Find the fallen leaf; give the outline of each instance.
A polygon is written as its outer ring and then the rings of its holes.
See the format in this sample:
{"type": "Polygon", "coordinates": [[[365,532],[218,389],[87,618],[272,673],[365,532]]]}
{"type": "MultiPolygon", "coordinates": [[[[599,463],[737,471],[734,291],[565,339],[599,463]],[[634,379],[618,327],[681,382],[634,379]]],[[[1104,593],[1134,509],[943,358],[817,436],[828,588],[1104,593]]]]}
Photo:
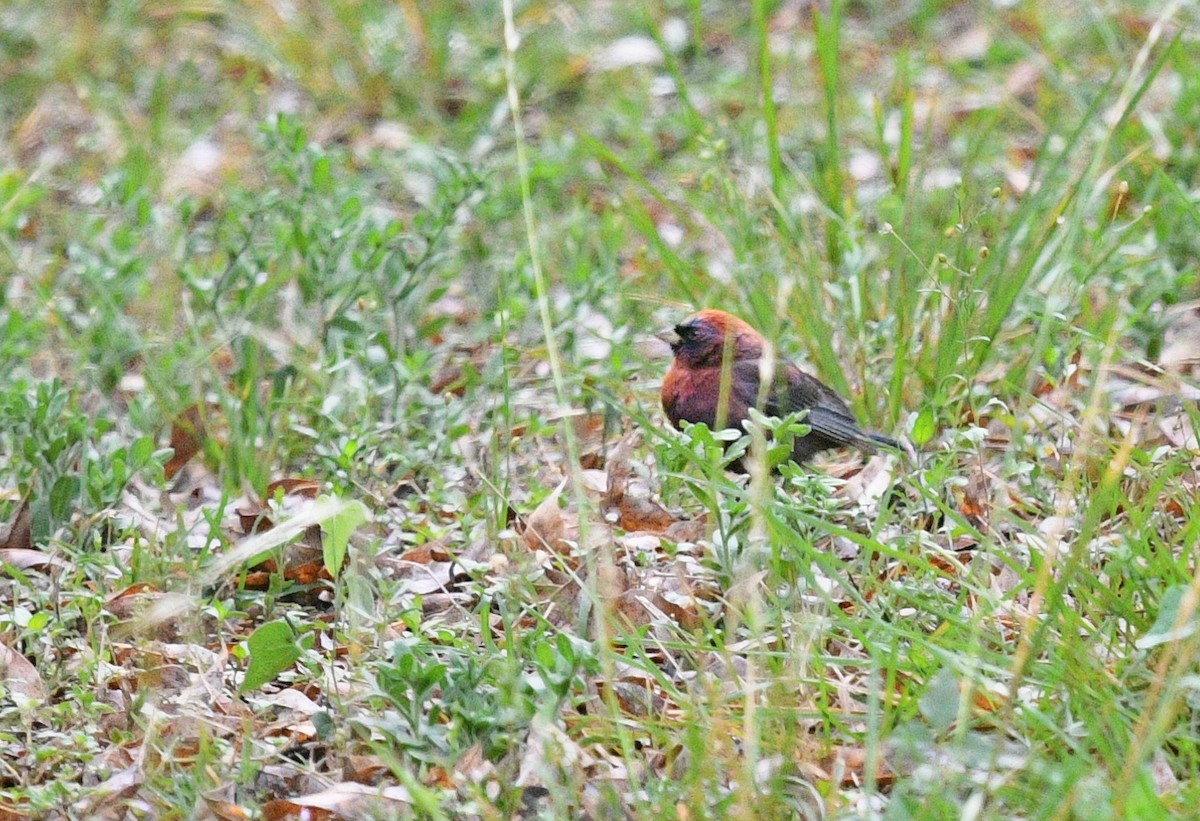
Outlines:
{"type": "Polygon", "coordinates": [[[623,496],[618,507],[618,524],[622,529],[632,532],[637,531],[658,534],[666,533],[677,521],[676,517],[655,501],[645,496],[627,494],[623,496]]]}
{"type": "Polygon", "coordinates": [[[269,506],[261,502],[248,500],[247,504],[237,507],[234,511],[238,518],[242,533],[248,535],[267,531],[273,527],[273,523],[268,514],[270,510],[269,506]]]}
{"type": "Polygon", "coordinates": [[[496,768],[485,756],[481,745],[476,743],[458,758],[454,766],[454,778],[469,784],[481,784],[485,779],[495,776],[496,768]]]}
{"type": "Polygon", "coordinates": [[[654,602],[657,607],[683,628],[690,631],[696,630],[702,627],[708,619],[707,611],[703,610],[695,596],[667,591],[660,591],[656,596],[654,602]]]}
{"type": "Polygon", "coordinates": [[[134,795],[145,779],[140,767],[136,763],[114,774],[87,792],[86,796],[73,806],[79,817],[98,818],[107,817],[101,811],[107,808],[120,805],[122,800],[134,795]]]}
{"type": "Polygon", "coordinates": [[[263,817],[269,821],[284,821],[288,819],[303,819],[307,821],[336,818],[353,819],[372,817],[389,817],[412,804],[409,791],[401,786],[379,787],[369,786],[354,782],[342,782],[322,791],[304,796],[268,801],[262,805],[263,817]]]}
{"type": "Polygon", "coordinates": [[[35,666],[22,655],[6,645],[0,644],[0,678],[11,693],[23,696],[33,701],[44,702],[49,698],[49,693],[35,666]]]}
{"type": "Polygon", "coordinates": [[[170,481],[201,449],[205,433],[198,403],[194,404],[184,411],[182,415],[173,422],[170,438],[170,447],[175,451],[164,467],[164,476],[170,481]]]}
{"type": "Polygon", "coordinates": [[[345,757],[342,775],[346,780],[364,784],[374,784],[378,779],[389,771],[387,766],[377,757],[372,755],[356,755],[352,754],[345,757]]]}
{"type": "MultiPolygon", "coordinates": [[[[866,769],[869,757],[866,748],[844,746],[836,748],[821,761],[821,765],[825,772],[827,778],[835,779],[839,786],[845,788],[861,786],[867,780],[866,769]]],[[[880,754],[876,756],[874,779],[878,787],[892,784],[895,779],[895,773],[885,759],[884,755],[880,754]]]]}
{"type": "Polygon", "coordinates": [[[703,540],[708,531],[707,515],[702,515],[694,519],[690,520],[677,521],[666,529],[664,536],[671,541],[678,543],[696,543],[703,540]]]}
{"type": "Polygon", "coordinates": [[[251,699],[254,706],[259,708],[269,706],[274,706],[301,713],[306,716],[312,716],[324,709],[309,697],[294,687],[289,687],[272,694],[261,697],[256,697],[251,699]]]}
{"type": "MultiPolygon", "coordinates": [[[[7,531],[0,541],[0,547],[9,550],[29,550],[33,548],[32,529],[32,518],[30,500],[27,496],[21,503],[14,514],[7,531]]],[[[15,562],[9,562],[17,566],[15,562]]]]}
{"type": "Polygon", "coordinates": [[[515,785],[519,787],[542,786],[548,780],[556,781],[563,769],[579,766],[587,767],[595,760],[556,724],[541,715],[535,715],[531,722],[515,785]]]}
{"type": "Polygon", "coordinates": [[[239,806],[228,801],[210,798],[205,795],[204,799],[207,810],[219,821],[249,821],[250,816],[246,810],[239,806]]]}
{"type": "Polygon", "coordinates": [[[21,548],[2,548],[0,552],[0,563],[9,565],[20,570],[44,570],[52,566],[63,568],[70,568],[71,564],[62,558],[44,553],[38,550],[21,548]]]}
{"type": "Polygon", "coordinates": [[[622,591],[615,601],[614,615],[618,616],[622,625],[630,631],[654,623],[660,612],[654,603],[657,597],[655,592],[642,587],[635,587],[622,591]]]}
{"type": "Polygon", "coordinates": [[[182,628],[181,620],[195,609],[195,602],[183,594],[166,594],[149,584],[138,583],[128,587],[111,597],[105,602],[104,609],[119,620],[118,636],[128,636],[131,632],[141,636],[149,636],[162,641],[172,641],[179,638],[182,628]]]}
{"type": "Polygon", "coordinates": [[[566,483],[565,478],[538,506],[526,519],[522,538],[526,546],[533,551],[548,549],[561,554],[568,554],[572,552],[572,545],[566,540],[567,530],[566,518],[558,503],[562,491],[566,483]]]}
{"type": "Polygon", "coordinates": [[[268,500],[274,498],[277,490],[282,490],[285,495],[296,495],[311,499],[315,499],[319,493],[322,484],[315,479],[305,478],[284,478],[275,480],[268,484],[264,493],[263,498],[268,500]]]}

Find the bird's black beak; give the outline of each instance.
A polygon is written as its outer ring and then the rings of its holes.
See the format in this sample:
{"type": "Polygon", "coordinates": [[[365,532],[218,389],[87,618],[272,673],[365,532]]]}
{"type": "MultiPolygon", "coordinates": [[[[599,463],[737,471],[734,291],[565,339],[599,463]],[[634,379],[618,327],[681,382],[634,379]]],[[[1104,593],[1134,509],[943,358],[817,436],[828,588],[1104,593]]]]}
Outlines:
{"type": "Polygon", "coordinates": [[[681,344],[682,339],[678,332],[673,328],[667,328],[656,333],[655,337],[669,345],[674,350],[681,344]]]}

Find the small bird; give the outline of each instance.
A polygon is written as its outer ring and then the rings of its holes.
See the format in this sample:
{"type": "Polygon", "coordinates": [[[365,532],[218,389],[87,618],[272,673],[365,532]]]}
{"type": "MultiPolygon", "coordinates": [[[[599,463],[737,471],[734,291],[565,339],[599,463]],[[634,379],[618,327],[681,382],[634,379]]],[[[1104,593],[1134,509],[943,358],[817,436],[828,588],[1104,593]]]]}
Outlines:
{"type": "MultiPolygon", "coordinates": [[[[749,410],[760,402],[760,363],[766,342],[760,333],[744,321],[722,311],[710,309],[692,315],[674,327],[657,335],[670,345],[675,357],[664,381],[661,393],[663,408],[673,425],[681,429],[684,423],[705,423],[710,429],[731,428],[741,431],[749,410]],[[721,408],[722,368],[729,368],[726,408],[721,408]]],[[[897,448],[899,443],[883,435],[862,430],[843,400],[830,388],[789,361],[778,362],[774,382],[759,408],[765,415],[780,417],[803,410],[809,411],[803,422],[812,429],[807,435],[795,439],[791,459],[801,464],[820,451],[845,445],[871,451],[878,445],[897,448]]]]}

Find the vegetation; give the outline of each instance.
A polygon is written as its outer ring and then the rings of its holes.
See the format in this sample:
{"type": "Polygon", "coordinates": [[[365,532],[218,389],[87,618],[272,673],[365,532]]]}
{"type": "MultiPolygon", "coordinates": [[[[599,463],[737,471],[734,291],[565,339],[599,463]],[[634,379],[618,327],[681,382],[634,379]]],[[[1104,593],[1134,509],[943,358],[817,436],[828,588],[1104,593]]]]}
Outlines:
{"type": "MultiPolygon", "coordinates": [[[[9,0],[0,11],[0,516],[0,811],[7,818],[513,818],[1189,819],[1200,804],[1196,604],[1200,590],[1196,361],[1200,361],[1200,55],[1195,2],[833,2],[503,3],[325,0],[184,3],[9,0]],[[864,424],[908,440],[913,455],[834,453],[816,465],[738,477],[722,469],[756,434],[725,452],[726,433],[669,430],[657,402],[667,360],[651,334],[708,305],[736,313],[847,398],[864,424]]],[[[797,422],[763,423],[785,440],[797,422]]]]}

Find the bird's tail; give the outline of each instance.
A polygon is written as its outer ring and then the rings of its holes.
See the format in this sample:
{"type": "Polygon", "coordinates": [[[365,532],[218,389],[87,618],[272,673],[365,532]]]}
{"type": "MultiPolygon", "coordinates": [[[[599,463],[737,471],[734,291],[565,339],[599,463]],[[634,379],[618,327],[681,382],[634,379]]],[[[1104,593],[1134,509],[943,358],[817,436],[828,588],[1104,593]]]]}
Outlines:
{"type": "Polygon", "coordinates": [[[872,432],[865,434],[870,443],[894,449],[900,449],[900,444],[895,440],[884,435],[872,432]]]}

